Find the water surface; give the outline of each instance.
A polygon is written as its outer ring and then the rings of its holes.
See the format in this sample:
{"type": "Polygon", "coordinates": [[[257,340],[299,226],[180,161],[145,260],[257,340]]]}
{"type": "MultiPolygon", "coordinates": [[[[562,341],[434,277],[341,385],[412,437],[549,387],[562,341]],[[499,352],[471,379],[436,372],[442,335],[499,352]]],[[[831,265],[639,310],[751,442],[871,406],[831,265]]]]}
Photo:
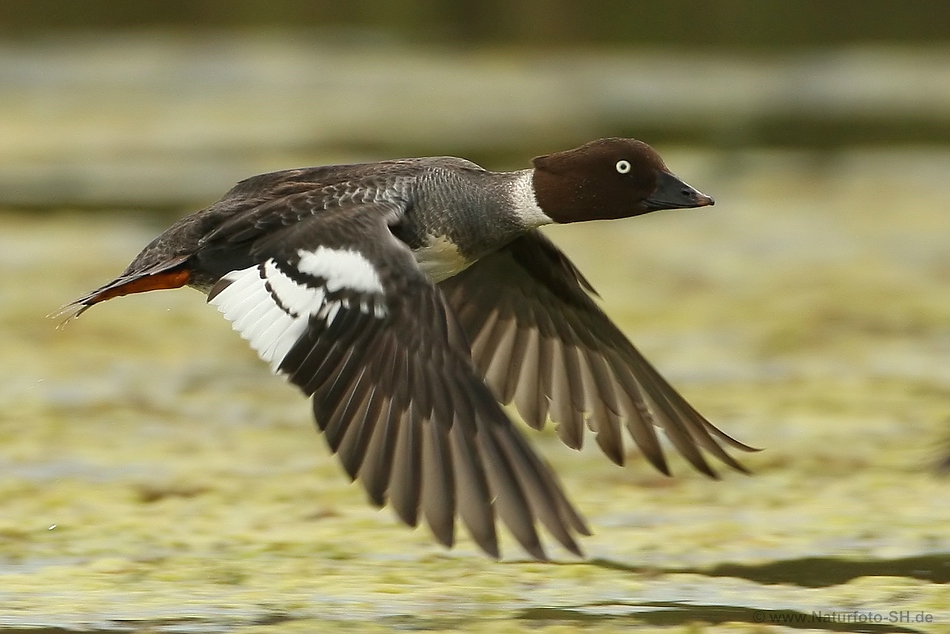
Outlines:
{"type": "Polygon", "coordinates": [[[950,185],[950,154],[938,151],[851,151],[820,160],[806,154],[666,152],[671,167],[718,201],[715,207],[547,231],[592,279],[609,314],[692,402],[722,428],[765,451],[741,457],[755,475],[724,473],[722,482],[706,480],[675,458],[673,480],[655,473],[633,450],[626,468],[612,466],[592,445],[578,454],[561,447],[552,432],[525,432],[555,467],[596,533],[583,544],[590,558],[582,562],[548,544],[555,563],[532,563],[506,538],[504,562],[488,561],[464,536],[450,553],[435,545],[424,527],[413,532],[368,506],[314,432],[307,403],[267,369],[198,293],[187,289],[112,300],[58,331],[46,314],[119,272],[168,219],[124,213],[0,213],[0,627],[10,631],[319,631],[417,629],[610,631],[634,625],[709,631],[801,629],[851,631],[843,613],[871,614],[861,631],[947,631],[950,626],[950,481],[940,469],[950,451],[950,185]],[[892,614],[931,615],[933,622],[889,621],[892,614]]]}

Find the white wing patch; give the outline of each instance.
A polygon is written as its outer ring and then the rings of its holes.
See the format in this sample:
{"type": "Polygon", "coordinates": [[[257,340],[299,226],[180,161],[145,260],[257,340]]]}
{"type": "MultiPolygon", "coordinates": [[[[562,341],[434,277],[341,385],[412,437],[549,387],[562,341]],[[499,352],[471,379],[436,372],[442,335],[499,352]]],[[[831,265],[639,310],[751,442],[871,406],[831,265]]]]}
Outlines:
{"type": "Polygon", "coordinates": [[[319,245],[315,251],[298,250],[300,271],[326,280],[328,291],[333,292],[344,288],[359,292],[382,293],[384,288],[373,264],[357,251],[332,249],[319,245]]]}
{"type": "MultiPolygon", "coordinates": [[[[381,295],[383,290],[377,274],[368,261],[357,253],[349,251],[336,251],[319,247],[315,253],[301,251],[300,269],[309,274],[326,279],[326,286],[311,287],[297,282],[285,274],[272,259],[255,266],[230,272],[223,277],[229,284],[209,299],[258,354],[276,373],[285,356],[306,331],[312,317],[324,320],[329,326],[337,316],[341,308],[350,308],[351,302],[347,299],[330,299],[327,294],[343,288],[381,295]],[[305,268],[304,254],[311,256],[305,268]],[[348,263],[354,269],[346,269],[348,263]]],[[[387,314],[381,301],[369,298],[353,304],[365,313],[372,312],[378,319],[387,314]]]]}

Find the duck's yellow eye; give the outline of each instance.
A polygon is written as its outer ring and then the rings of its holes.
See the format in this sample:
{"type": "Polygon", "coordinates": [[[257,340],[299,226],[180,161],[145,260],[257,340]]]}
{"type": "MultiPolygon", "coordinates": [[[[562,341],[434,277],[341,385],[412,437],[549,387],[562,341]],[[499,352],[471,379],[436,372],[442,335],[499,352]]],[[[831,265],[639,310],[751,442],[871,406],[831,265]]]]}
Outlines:
{"type": "Polygon", "coordinates": [[[631,164],[625,160],[619,160],[615,166],[617,171],[622,174],[625,174],[629,172],[631,168],[631,164]]]}

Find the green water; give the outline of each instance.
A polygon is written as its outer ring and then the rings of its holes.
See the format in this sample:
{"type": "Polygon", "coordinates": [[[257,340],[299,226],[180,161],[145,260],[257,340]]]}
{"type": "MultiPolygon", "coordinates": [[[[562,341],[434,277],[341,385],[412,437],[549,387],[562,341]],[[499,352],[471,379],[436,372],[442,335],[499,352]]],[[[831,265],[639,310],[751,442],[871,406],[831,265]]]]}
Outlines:
{"type": "MultiPolygon", "coordinates": [[[[248,32],[146,32],[49,36],[38,40],[0,41],[0,207],[181,210],[207,204],[241,178],[255,173],[297,166],[412,156],[455,155],[503,169],[522,167],[534,156],[568,148],[601,136],[634,136],[665,152],[678,145],[711,147],[727,153],[770,147],[817,149],[833,167],[836,153],[856,146],[877,147],[897,142],[940,149],[950,145],[950,49],[940,46],[913,48],[868,47],[812,50],[761,56],[702,49],[684,50],[589,47],[566,49],[482,47],[477,49],[418,47],[302,32],[248,32]]],[[[720,167],[727,173],[746,167],[733,159],[720,167]]]]}
{"type": "Polygon", "coordinates": [[[675,479],[659,476],[633,452],[625,469],[614,467],[591,446],[578,454],[561,447],[553,433],[525,432],[553,464],[596,534],[582,543],[590,559],[579,561],[549,544],[555,563],[528,562],[512,540],[505,540],[503,562],[486,560],[465,537],[450,553],[435,545],[425,529],[411,531],[365,503],[363,491],[349,483],[312,428],[308,404],[266,368],[197,292],[185,289],[112,300],[59,330],[45,315],[117,273],[168,220],[122,213],[0,214],[0,631],[342,631],[437,630],[570,632],[619,630],[635,625],[686,631],[854,630],[845,613],[871,614],[862,631],[950,632],[950,479],[938,469],[950,448],[950,154],[944,151],[847,151],[820,161],[803,154],[665,152],[669,166],[718,200],[716,207],[548,230],[600,290],[607,311],[683,393],[718,426],[765,451],[741,457],[755,474],[708,481],[674,459],[675,479]]]}

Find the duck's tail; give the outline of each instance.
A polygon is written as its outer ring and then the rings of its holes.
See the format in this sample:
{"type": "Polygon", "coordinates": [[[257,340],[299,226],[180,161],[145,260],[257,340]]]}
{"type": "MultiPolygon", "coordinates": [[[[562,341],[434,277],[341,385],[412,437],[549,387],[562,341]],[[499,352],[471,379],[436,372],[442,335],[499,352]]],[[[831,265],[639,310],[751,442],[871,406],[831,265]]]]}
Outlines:
{"type": "Polygon", "coordinates": [[[191,279],[191,272],[186,263],[188,256],[181,256],[138,271],[127,271],[112,281],[81,297],[67,304],[48,317],[58,319],[62,318],[61,326],[80,315],[93,305],[115,297],[154,290],[178,288],[188,284],[191,279]]]}

